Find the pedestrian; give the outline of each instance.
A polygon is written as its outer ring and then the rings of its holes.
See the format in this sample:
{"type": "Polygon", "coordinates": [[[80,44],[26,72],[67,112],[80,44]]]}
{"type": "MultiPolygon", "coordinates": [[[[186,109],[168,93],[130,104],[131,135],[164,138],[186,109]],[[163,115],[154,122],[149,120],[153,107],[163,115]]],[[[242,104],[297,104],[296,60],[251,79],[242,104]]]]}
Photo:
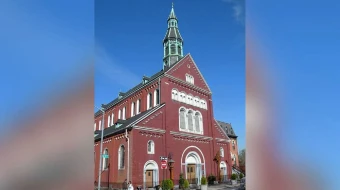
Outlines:
{"type": "Polygon", "coordinates": [[[128,190],[133,190],[133,186],[131,182],[132,181],[129,181],[128,190]]]}
{"type": "Polygon", "coordinates": [[[127,179],[125,179],[125,181],[123,183],[123,190],[127,190],[127,179]]]}

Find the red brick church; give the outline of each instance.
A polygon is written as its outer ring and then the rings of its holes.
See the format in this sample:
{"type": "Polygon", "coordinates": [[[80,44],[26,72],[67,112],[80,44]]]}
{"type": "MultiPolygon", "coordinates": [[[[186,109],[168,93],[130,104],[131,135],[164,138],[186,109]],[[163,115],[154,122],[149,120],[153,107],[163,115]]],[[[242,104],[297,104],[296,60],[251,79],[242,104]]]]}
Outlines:
{"type": "Polygon", "coordinates": [[[218,175],[226,176],[231,174],[230,139],[214,117],[213,110],[212,93],[191,54],[183,55],[183,39],[178,30],[178,21],[173,6],[167,20],[168,28],[163,41],[164,50],[163,69],[150,77],[144,76],[141,83],[126,92],[120,92],[117,98],[110,102],[102,105],[105,115],[100,111],[96,112],[94,128],[95,132],[94,145],[95,183],[98,182],[100,159],[102,159],[101,186],[107,187],[111,184],[122,184],[125,179],[132,182],[135,187],[140,185],[143,189],[155,187],[161,180],[170,178],[170,168],[162,169],[160,157],[168,157],[168,165],[172,161],[174,182],[177,186],[180,173],[192,184],[200,184],[201,176],[218,175]],[[100,157],[101,128],[104,127],[103,154],[108,156],[100,157]],[[218,152],[221,158],[219,165],[214,159],[218,152]]]}

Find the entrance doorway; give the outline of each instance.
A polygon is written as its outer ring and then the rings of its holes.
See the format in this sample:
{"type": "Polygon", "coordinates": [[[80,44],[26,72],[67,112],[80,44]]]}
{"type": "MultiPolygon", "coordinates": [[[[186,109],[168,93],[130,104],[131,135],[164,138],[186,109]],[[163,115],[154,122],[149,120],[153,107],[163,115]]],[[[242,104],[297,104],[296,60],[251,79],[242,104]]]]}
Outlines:
{"type": "Polygon", "coordinates": [[[187,179],[190,185],[191,184],[195,184],[197,183],[196,180],[197,182],[196,178],[197,180],[196,175],[196,164],[188,164],[187,167],[187,179]]]}
{"type": "Polygon", "coordinates": [[[152,188],[153,186],[153,170],[147,170],[146,173],[146,181],[145,179],[146,183],[146,187],[148,188],[152,188]]]}
{"type": "Polygon", "coordinates": [[[202,164],[200,158],[196,152],[189,152],[189,153],[186,158],[185,162],[186,166],[186,179],[188,180],[189,184],[195,185],[199,185],[200,184],[200,180],[202,176],[202,164]]]}
{"type": "Polygon", "coordinates": [[[150,160],[146,162],[144,166],[144,170],[143,189],[152,188],[153,188],[158,185],[159,181],[159,171],[158,166],[156,162],[152,160],[150,160]]]}
{"type": "Polygon", "coordinates": [[[226,182],[228,180],[227,173],[227,166],[225,162],[223,160],[220,164],[220,174],[222,182],[226,182]]]}

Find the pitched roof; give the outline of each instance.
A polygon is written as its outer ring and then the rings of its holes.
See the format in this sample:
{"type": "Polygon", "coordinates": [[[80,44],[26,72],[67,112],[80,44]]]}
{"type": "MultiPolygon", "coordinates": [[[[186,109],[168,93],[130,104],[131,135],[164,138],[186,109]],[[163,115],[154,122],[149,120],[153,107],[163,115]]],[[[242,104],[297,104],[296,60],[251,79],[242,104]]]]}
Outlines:
{"type": "MultiPolygon", "coordinates": [[[[132,94],[137,91],[141,89],[150,84],[150,82],[156,79],[161,76],[167,71],[173,67],[179,62],[186,57],[190,55],[191,54],[187,54],[187,55],[183,57],[175,63],[168,68],[167,67],[164,71],[163,69],[150,77],[143,76],[143,79],[148,79],[148,82],[145,83],[143,82],[140,83],[126,92],[124,93],[120,92],[119,94],[123,96],[119,97],[106,104],[103,104],[104,110],[106,110],[114,106],[124,99],[132,94]]],[[[94,115],[96,117],[102,115],[102,113],[99,109],[94,115]]]]}
{"type": "MultiPolygon", "coordinates": [[[[150,78],[148,77],[143,76],[143,79],[148,79],[148,82],[145,83],[143,82],[140,83],[126,92],[124,93],[121,92],[119,93],[120,97],[118,97],[110,102],[106,104],[104,104],[104,109],[106,110],[112,107],[118,103],[122,100],[129,96],[136,91],[150,84],[148,83],[151,81],[152,81],[162,75],[162,74],[166,71],[162,69],[162,70],[151,76],[150,78]]],[[[99,110],[95,113],[95,117],[100,115],[103,113],[99,110]]]]}
{"type": "MultiPolygon", "coordinates": [[[[124,132],[127,129],[131,129],[134,123],[135,123],[152,113],[156,111],[165,105],[164,103],[158,106],[154,107],[153,108],[146,111],[142,112],[137,115],[126,120],[119,120],[113,125],[109,127],[104,129],[104,138],[117,134],[124,132]],[[117,126],[119,127],[116,127],[117,126]]],[[[94,132],[96,136],[94,137],[95,141],[100,141],[101,137],[101,131],[99,130],[97,130],[94,132]]]]}
{"type": "Polygon", "coordinates": [[[227,123],[222,121],[218,121],[217,119],[217,121],[221,127],[225,130],[229,138],[230,137],[237,138],[237,137],[232,127],[231,123],[227,123]]]}

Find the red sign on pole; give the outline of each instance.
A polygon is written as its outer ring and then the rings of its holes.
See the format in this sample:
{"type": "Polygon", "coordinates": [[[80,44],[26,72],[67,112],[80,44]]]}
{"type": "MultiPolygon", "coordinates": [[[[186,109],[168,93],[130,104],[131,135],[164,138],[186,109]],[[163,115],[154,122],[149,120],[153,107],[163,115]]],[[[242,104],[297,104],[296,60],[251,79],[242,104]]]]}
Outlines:
{"type": "Polygon", "coordinates": [[[167,160],[162,160],[161,163],[161,169],[167,169],[167,160]]]}

